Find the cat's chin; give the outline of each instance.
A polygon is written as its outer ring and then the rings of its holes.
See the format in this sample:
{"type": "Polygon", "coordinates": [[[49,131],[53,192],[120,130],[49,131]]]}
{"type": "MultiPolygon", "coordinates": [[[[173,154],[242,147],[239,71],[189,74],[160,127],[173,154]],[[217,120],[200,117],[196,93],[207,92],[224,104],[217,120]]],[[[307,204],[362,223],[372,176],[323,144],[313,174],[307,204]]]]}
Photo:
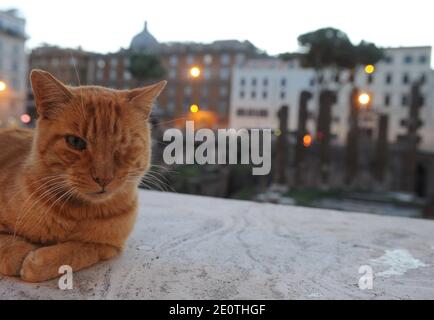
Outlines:
{"type": "Polygon", "coordinates": [[[114,193],[115,192],[104,191],[106,192],[83,193],[81,196],[82,198],[87,201],[93,203],[101,203],[109,200],[113,197],[114,193]]]}

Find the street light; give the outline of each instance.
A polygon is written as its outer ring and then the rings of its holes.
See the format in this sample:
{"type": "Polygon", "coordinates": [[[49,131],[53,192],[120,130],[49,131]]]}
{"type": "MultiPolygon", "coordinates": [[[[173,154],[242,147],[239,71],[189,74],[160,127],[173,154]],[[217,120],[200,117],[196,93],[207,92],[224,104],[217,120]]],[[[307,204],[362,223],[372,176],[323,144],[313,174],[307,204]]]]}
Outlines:
{"type": "Polygon", "coordinates": [[[368,74],[373,74],[375,71],[375,66],[370,64],[371,65],[366,65],[365,68],[365,72],[368,74]]]}
{"type": "Polygon", "coordinates": [[[371,97],[368,93],[364,92],[364,93],[359,94],[358,99],[358,103],[359,101],[360,106],[364,107],[368,107],[370,105],[371,101],[371,97]]]}
{"type": "Polygon", "coordinates": [[[313,140],[311,135],[307,134],[303,137],[303,144],[305,148],[309,148],[312,144],[312,142],[313,140]]]}
{"type": "Polygon", "coordinates": [[[193,113],[197,113],[199,110],[199,106],[195,104],[193,104],[192,106],[191,104],[190,111],[193,113]]]}
{"type": "Polygon", "coordinates": [[[195,66],[190,69],[190,75],[194,78],[198,78],[201,74],[201,69],[199,67],[195,66]]]}
{"type": "Polygon", "coordinates": [[[0,81],[0,92],[2,92],[6,90],[7,88],[7,86],[5,82],[4,81],[0,81]]]}

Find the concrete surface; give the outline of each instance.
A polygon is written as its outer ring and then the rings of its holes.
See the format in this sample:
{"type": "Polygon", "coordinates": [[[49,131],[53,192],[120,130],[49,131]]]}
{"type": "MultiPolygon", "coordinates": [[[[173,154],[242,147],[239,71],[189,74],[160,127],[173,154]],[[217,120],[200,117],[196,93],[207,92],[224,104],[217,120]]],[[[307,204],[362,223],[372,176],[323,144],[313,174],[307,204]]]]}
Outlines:
{"type": "Polygon", "coordinates": [[[398,218],[266,204],[199,197],[167,193],[141,191],[141,210],[138,222],[125,251],[121,257],[74,274],[74,290],[60,291],[57,280],[41,284],[28,284],[9,278],[0,278],[0,299],[39,299],[412,299],[421,298],[434,299],[434,221],[398,218]],[[359,290],[359,267],[368,264],[375,274],[372,290],[359,290]]]}

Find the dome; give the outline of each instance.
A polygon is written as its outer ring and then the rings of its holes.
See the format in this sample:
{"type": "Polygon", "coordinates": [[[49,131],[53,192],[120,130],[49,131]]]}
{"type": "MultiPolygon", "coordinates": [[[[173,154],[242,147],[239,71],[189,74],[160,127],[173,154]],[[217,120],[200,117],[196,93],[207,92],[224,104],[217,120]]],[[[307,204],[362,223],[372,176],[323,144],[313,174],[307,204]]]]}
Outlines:
{"type": "Polygon", "coordinates": [[[144,30],[135,36],[132,40],[130,47],[131,50],[135,52],[154,52],[158,51],[159,45],[159,44],[155,37],[150,33],[149,32],[147,26],[147,22],[146,23],[145,21],[144,30]]]}

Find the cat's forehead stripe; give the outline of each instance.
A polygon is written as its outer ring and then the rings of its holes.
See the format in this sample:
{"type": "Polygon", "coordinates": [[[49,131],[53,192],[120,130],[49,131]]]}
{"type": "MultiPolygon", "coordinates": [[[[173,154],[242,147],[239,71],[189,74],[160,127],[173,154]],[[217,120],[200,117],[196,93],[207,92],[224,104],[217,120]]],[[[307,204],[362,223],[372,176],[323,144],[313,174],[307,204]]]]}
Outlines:
{"type": "Polygon", "coordinates": [[[83,119],[83,134],[86,136],[91,136],[95,138],[97,136],[105,136],[109,134],[114,134],[119,132],[121,112],[121,107],[119,102],[112,96],[105,95],[100,93],[101,94],[93,94],[88,96],[87,99],[83,99],[83,103],[85,110],[85,119],[83,119]]]}

